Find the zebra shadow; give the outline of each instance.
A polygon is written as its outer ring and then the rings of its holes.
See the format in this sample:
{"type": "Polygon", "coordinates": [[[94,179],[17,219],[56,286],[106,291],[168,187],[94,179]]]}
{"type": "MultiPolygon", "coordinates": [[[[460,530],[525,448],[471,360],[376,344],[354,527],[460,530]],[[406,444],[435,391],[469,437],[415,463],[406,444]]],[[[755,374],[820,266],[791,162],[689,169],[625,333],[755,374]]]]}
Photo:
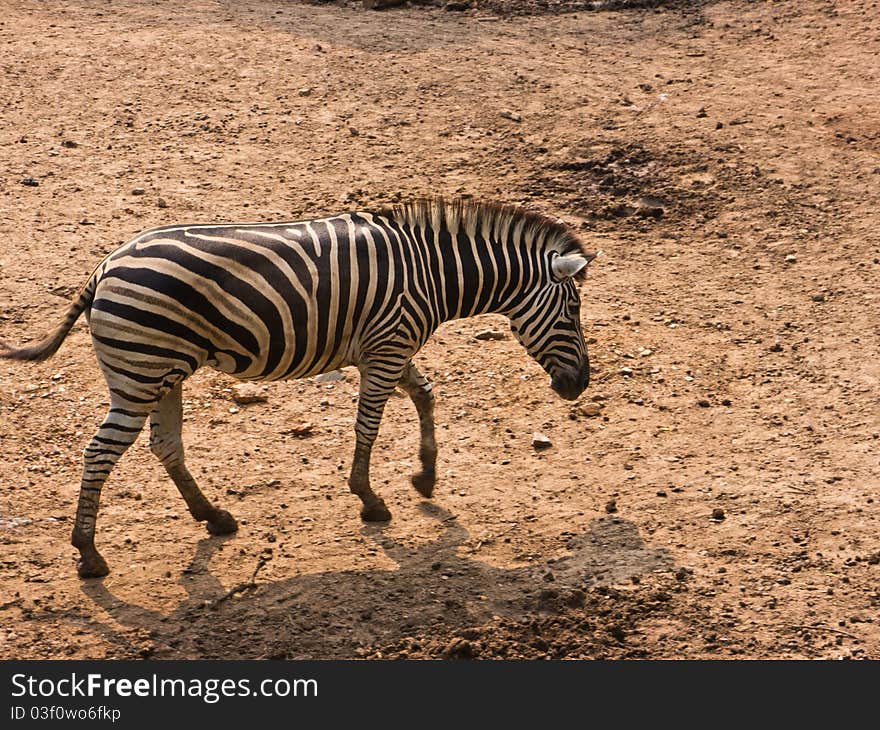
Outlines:
{"type": "Polygon", "coordinates": [[[628,583],[645,574],[670,571],[675,567],[667,550],[646,545],[634,524],[615,517],[593,519],[587,531],[568,540],[569,554],[561,559],[512,568],[495,567],[461,551],[469,533],[451,514],[430,503],[422,504],[423,513],[442,522],[443,531],[436,541],[413,547],[397,543],[379,526],[365,526],[362,533],[374,541],[397,566],[397,570],[331,571],[262,583],[250,591],[216,602],[228,592],[210,571],[210,563],[221,542],[216,538],[202,538],[180,582],[189,595],[168,615],[120,600],[100,582],[82,583],[82,591],[131,633],[102,625],[101,633],[115,644],[124,657],[147,656],[158,658],[357,658],[412,637],[455,634],[500,618],[519,620],[575,600],[593,585],[628,583]]]}

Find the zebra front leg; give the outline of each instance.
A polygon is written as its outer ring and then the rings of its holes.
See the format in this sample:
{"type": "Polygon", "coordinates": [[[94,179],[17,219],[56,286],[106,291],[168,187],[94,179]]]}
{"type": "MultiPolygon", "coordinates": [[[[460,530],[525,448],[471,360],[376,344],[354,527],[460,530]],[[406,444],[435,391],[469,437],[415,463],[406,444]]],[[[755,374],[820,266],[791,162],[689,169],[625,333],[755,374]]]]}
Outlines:
{"type": "Polygon", "coordinates": [[[77,571],[81,578],[100,577],[109,574],[109,567],[96,548],[94,542],[96,522],[102,487],[113,467],[125,451],[136,439],[146,420],[149,410],[133,410],[129,403],[123,408],[111,400],[111,407],[101,426],[84,451],[84,467],[74,526],[71,538],[71,544],[79,550],[80,558],[77,564],[77,571]]]}
{"type": "Polygon", "coordinates": [[[382,415],[386,403],[399,381],[403,371],[404,363],[397,364],[393,362],[373,362],[359,365],[361,376],[359,393],[357,419],[355,427],[356,441],[354,456],[348,487],[362,500],[361,518],[366,521],[387,521],[391,519],[391,515],[383,500],[372,491],[369,478],[370,458],[372,446],[378,433],[382,415]]]}
{"type": "Polygon", "coordinates": [[[420,426],[420,444],[419,455],[422,471],[413,475],[411,479],[413,485],[418,492],[427,499],[432,496],[436,480],[436,470],[437,448],[435,437],[434,420],[434,397],[431,384],[419,371],[413,363],[409,362],[405,369],[399,385],[409,396],[415,405],[418,414],[420,426]]]}
{"type": "Polygon", "coordinates": [[[229,512],[216,508],[203,494],[185,465],[182,437],[182,383],[178,383],[165,394],[151,414],[150,448],[161,462],[186,502],[190,514],[198,521],[206,521],[208,533],[219,535],[234,533],[238,528],[237,522],[229,512]]]}

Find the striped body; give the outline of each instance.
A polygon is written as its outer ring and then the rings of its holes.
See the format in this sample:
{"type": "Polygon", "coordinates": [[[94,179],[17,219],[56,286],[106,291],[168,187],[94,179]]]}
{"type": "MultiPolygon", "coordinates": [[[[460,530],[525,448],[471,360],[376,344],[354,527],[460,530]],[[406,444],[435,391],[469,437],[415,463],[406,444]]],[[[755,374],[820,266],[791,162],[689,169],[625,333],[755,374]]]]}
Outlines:
{"type": "Polygon", "coordinates": [[[369,487],[369,458],[386,400],[396,386],[410,394],[420,414],[422,472],[413,478],[421,494],[430,496],[434,483],[433,394],[410,360],[442,322],[490,311],[508,315],[516,337],[551,375],[554,389],[565,397],[576,397],[586,385],[589,367],[579,320],[579,296],[573,280],[590,259],[572,233],[554,221],[509,207],[427,201],[377,213],[360,212],[298,222],[170,226],[145,232],[109,255],[96,269],[58,329],[38,345],[0,354],[17,359],[43,359],[55,352],[80,313],[86,311],[96,354],[111,393],[111,411],[86,451],[82,488],[73,542],[81,551],[80,575],[104,575],[107,566],[92,544],[100,489],[114,464],[150,417],[151,445],[184,496],[192,514],[218,533],[235,530],[235,520],[206,501],[185,466],[180,435],[181,383],[199,368],[207,365],[243,380],[267,381],[310,376],[355,364],[361,372],[355,456],[349,485],[364,503],[363,518],[381,520],[391,517],[382,501],[369,487]]]}

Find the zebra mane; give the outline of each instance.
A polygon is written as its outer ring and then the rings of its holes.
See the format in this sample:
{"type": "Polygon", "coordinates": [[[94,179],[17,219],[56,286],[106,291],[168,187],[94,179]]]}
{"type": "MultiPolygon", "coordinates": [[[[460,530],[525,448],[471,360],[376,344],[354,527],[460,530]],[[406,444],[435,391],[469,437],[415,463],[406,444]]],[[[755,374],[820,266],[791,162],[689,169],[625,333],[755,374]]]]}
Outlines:
{"type": "MultiPolygon", "coordinates": [[[[486,227],[492,230],[505,230],[522,224],[523,240],[562,254],[580,253],[589,260],[595,255],[588,252],[584,243],[572,228],[557,218],[551,217],[523,206],[493,202],[482,202],[460,198],[449,200],[440,197],[416,199],[373,211],[374,214],[414,226],[441,226],[449,230],[478,231],[486,227]]],[[[575,278],[582,279],[587,275],[585,266],[575,278]]]]}

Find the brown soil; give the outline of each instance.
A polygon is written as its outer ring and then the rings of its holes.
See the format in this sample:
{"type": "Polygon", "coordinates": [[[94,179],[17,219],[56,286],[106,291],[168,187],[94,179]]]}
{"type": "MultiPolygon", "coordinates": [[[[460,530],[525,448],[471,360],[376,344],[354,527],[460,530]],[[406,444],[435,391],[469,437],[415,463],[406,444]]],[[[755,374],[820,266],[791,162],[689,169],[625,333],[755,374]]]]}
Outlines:
{"type": "Polygon", "coordinates": [[[187,385],[185,434],[191,467],[208,494],[241,519],[240,533],[213,539],[192,520],[142,438],[121,462],[104,491],[97,540],[113,571],[104,581],[78,581],[69,543],[82,450],[103,415],[108,399],[82,324],[47,364],[0,363],[0,657],[617,657],[880,658],[880,516],[878,468],[880,114],[877,104],[880,15],[872,2],[729,2],[566,14],[498,15],[499,4],[458,12],[418,6],[371,13],[353,5],[308,5],[276,0],[78,1],[33,0],[7,4],[1,20],[0,336],[17,343],[44,333],[103,254],[142,229],[171,222],[295,218],[433,193],[527,202],[572,222],[602,255],[583,286],[583,316],[595,369],[583,403],[601,402],[601,415],[589,417],[553,396],[542,373],[513,340],[475,341],[475,331],[506,324],[496,316],[446,324],[417,359],[436,386],[441,479],[433,505],[423,502],[407,483],[417,451],[417,421],[408,400],[392,398],[374,456],[374,482],[395,514],[388,527],[363,526],[345,481],[352,448],[356,372],[337,383],[274,383],[265,402],[233,408],[229,378],[204,370],[187,385]],[[530,447],[534,430],[548,434],[554,446],[538,453],[530,447]],[[315,426],[308,438],[293,433],[306,420],[315,426]]]}

